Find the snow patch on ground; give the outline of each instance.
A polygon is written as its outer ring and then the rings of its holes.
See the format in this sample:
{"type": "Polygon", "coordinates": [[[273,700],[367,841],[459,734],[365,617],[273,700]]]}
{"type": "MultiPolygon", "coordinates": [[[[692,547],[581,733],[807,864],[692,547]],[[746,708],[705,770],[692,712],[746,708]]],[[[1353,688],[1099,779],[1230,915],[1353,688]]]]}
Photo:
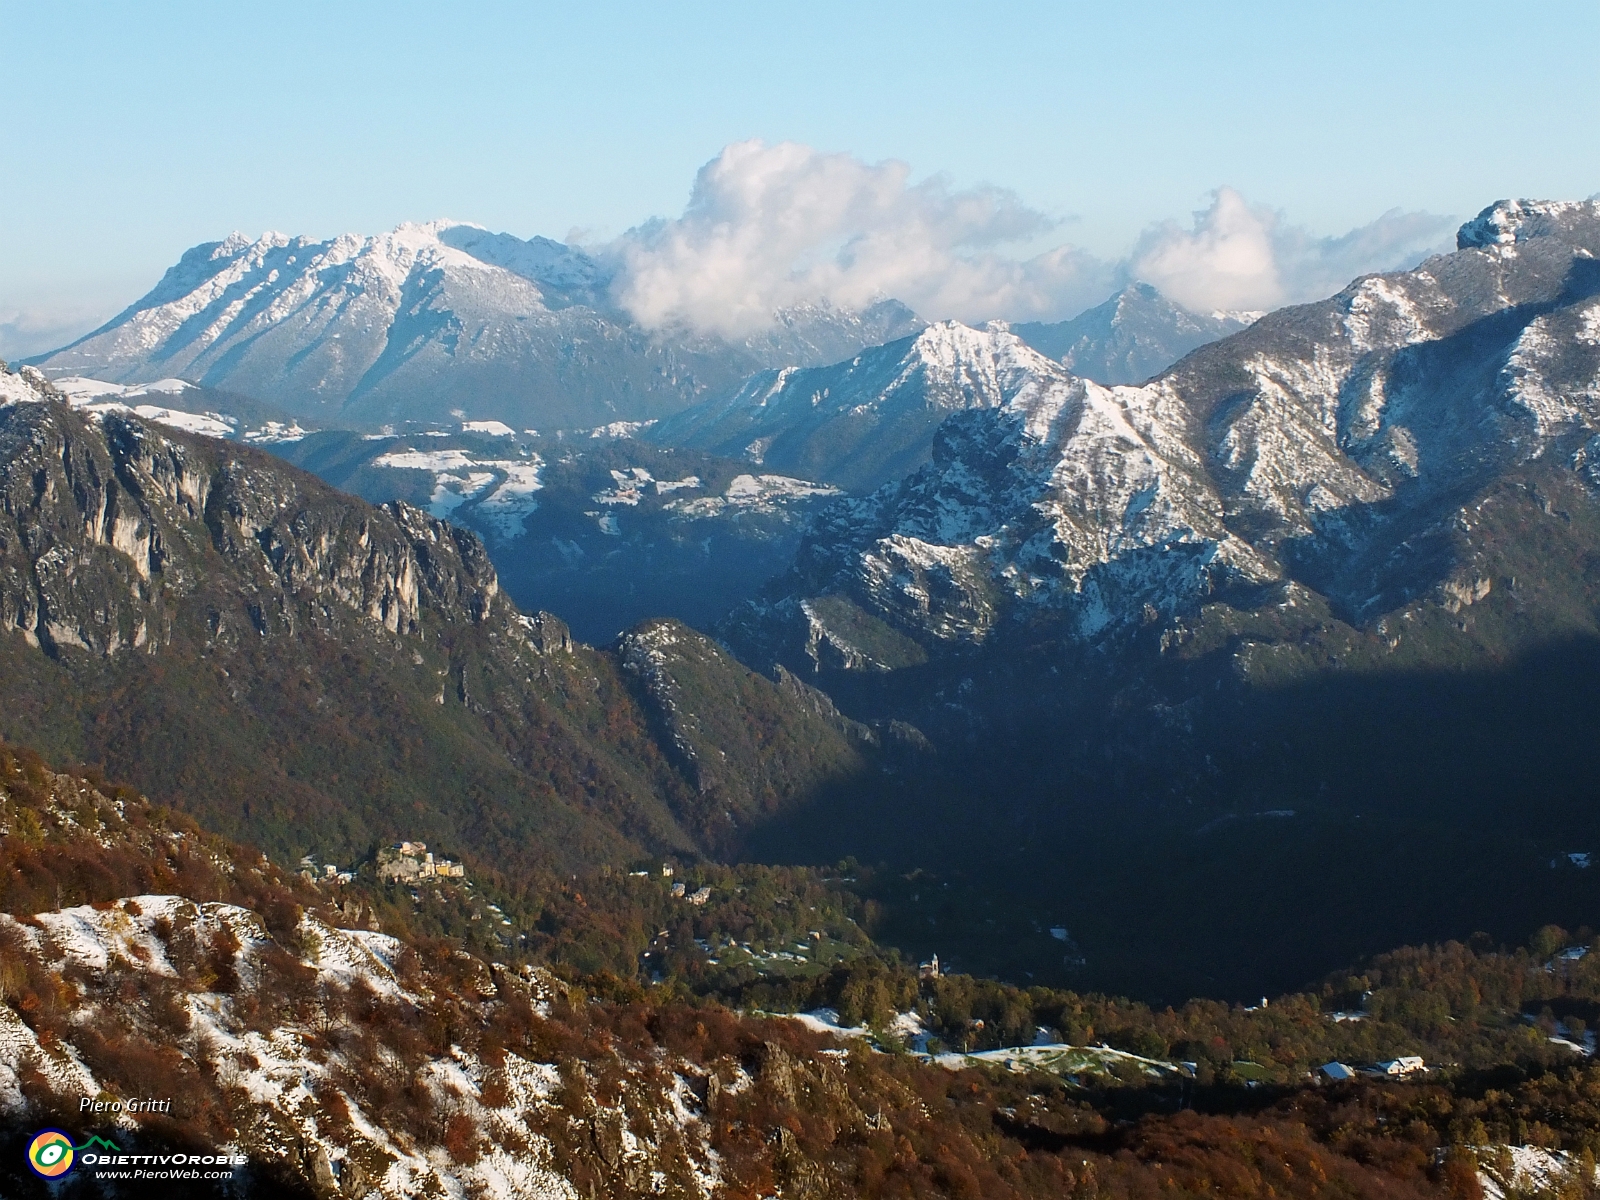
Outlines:
{"type": "MultiPolygon", "coordinates": [[[[1481,1168],[1477,1175],[1486,1200],[1505,1200],[1508,1188],[1522,1194],[1557,1194],[1559,1186],[1579,1164],[1571,1154],[1533,1146],[1477,1147],[1481,1168]]],[[[1596,1169],[1596,1181],[1600,1181],[1600,1168],[1596,1169]]]]}
{"type": "Polygon", "coordinates": [[[932,1061],[953,1070],[979,1065],[999,1066],[1015,1072],[1040,1071],[1071,1078],[1081,1075],[1097,1075],[1117,1066],[1138,1071],[1151,1078],[1192,1075],[1188,1065],[1148,1058],[1103,1046],[1077,1046],[1056,1042],[1049,1042],[970,1053],[944,1053],[933,1056],[932,1061]]]}
{"type": "Polygon", "coordinates": [[[587,431],[588,437],[596,439],[604,438],[621,439],[635,438],[638,433],[655,425],[656,419],[640,421],[616,421],[587,431]]]}
{"type": "Polygon", "coordinates": [[[145,384],[122,385],[80,376],[67,376],[54,381],[54,386],[74,402],[82,402],[103,397],[111,397],[125,400],[147,395],[178,395],[187,390],[192,390],[195,386],[181,379],[169,378],[145,384]]]}
{"type": "Polygon", "coordinates": [[[468,451],[453,448],[430,451],[410,449],[391,451],[372,459],[372,465],[379,468],[428,471],[434,474],[434,485],[427,508],[432,516],[449,520],[465,505],[476,502],[464,515],[477,519],[494,536],[509,540],[521,535],[524,519],[538,507],[537,492],[543,489],[541,473],[545,461],[536,454],[524,459],[481,458],[468,451]]]}
{"type": "Polygon", "coordinates": [[[44,398],[35,383],[23,375],[0,369],[0,407],[18,403],[42,403],[44,398]]]}
{"type": "Polygon", "coordinates": [[[798,1022],[814,1032],[825,1033],[840,1038],[872,1038],[872,1031],[865,1026],[843,1026],[838,1011],[831,1008],[820,1008],[815,1010],[793,1014],[788,1018],[798,1022]]]}
{"type": "MultiPolygon", "coordinates": [[[[159,405],[126,403],[131,400],[148,395],[178,395],[194,386],[177,379],[163,379],[150,384],[125,386],[81,377],[65,377],[54,384],[73,408],[99,416],[111,413],[130,413],[143,419],[194,434],[227,439],[237,435],[239,422],[235,418],[216,412],[195,413],[159,405]]],[[[0,377],[0,397],[8,400],[43,400],[42,394],[26,377],[7,374],[0,377]]]]}
{"type": "Polygon", "coordinates": [[[383,468],[436,471],[460,471],[474,464],[475,459],[468,453],[458,449],[427,451],[406,450],[386,453],[372,460],[372,466],[383,468]]]}
{"type": "Polygon", "coordinates": [[[312,432],[300,426],[298,420],[286,423],[275,421],[268,421],[256,429],[248,430],[242,435],[242,440],[251,445],[269,445],[293,443],[302,439],[312,432]]]}
{"type": "Polygon", "coordinates": [[[526,461],[495,462],[491,465],[504,472],[504,480],[477,506],[476,515],[503,539],[514,539],[523,532],[523,520],[537,508],[538,502],[533,495],[543,487],[540,475],[544,460],[535,455],[526,461]]]}
{"type": "Polygon", "coordinates": [[[713,517],[732,511],[771,513],[779,511],[793,501],[839,496],[844,493],[838,488],[780,475],[757,475],[741,474],[732,480],[722,495],[669,501],[664,507],[688,518],[713,517]]]}
{"type": "Polygon", "coordinates": [[[237,420],[217,413],[194,414],[168,408],[148,405],[138,405],[131,410],[141,418],[191,433],[220,438],[229,438],[236,432],[237,420]]]}
{"type": "MultiPolygon", "coordinates": [[[[345,1094],[352,1134],[395,1160],[367,1194],[393,1198],[421,1195],[478,1195],[511,1200],[577,1200],[579,1193],[556,1171],[549,1141],[527,1129],[525,1114],[548,1106],[563,1084],[558,1067],[507,1053],[499,1070],[507,1098],[498,1108],[485,1105],[482,1089],[489,1068],[456,1046],[449,1054],[427,1061],[418,1072],[445,1110],[463,1113],[491,1140],[471,1167],[454,1163],[440,1146],[422,1146],[385,1130],[383,1113],[363,1111],[355,1097],[345,1094]],[[501,1146],[497,1134],[527,1149],[514,1155],[501,1146]]],[[[319,1129],[320,1099],[348,1067],[342,1050],[313,1050],[298,1026],[256,1031],[234,1016],[232,995],[202,991],[182,993],[191,1023],[174,1048],[272,1112],[272,1122],[324,1151],[336,1176],[352,1161],[345,1140],[327,1140],[319,1129]]],[[[204,941],[225,926],[239,940],[239,975],[252,980],[256,956],[268,943],[257,914],[227,904],[197,904],[182,897],[143,895],[106,905],[77,907],[36,915],[37,929],[0,915],[47,964],[58,970],[70,963],[95,975],[174,974],[163,940],[175,928],[189,927],[204,941]]],[[[395,938],[369,931],[336,929],[307,916],[300,927],[308,959],[326,985],[348,986],[357,981],[405,1005],[421,1001],[401,987],[392,966],[402,947],[395,938]]],[[[18,1112],[25,1108],[18,1072],[32,1064],[63,1094],[97,1096],[101,1086],[76,1056],[69,1039],[47,1049],[8,1006],[0,1005],[0,1112],[18,1112]]],[[[692,1159],[702,1160],[701,1178],[714,1182],[716,1174],[703,1137],[691,1133],[683,1139],[692,1159]]],[[[261,1145],[219,1145],[224,1152],[261,1152],[261,1145]]],[[[131,1129],[136,1120],[125,1113],[115,1123],[131,1129]]]]}

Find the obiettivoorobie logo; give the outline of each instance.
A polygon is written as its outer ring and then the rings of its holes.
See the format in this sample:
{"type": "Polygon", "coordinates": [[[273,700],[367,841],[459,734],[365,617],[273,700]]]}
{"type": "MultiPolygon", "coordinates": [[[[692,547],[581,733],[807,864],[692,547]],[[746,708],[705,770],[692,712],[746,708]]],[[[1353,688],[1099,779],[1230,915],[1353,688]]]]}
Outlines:
{"type": "Polygon", "coordinates": [[[120,1153],[120,1146],[94,1135],[81,1145],[75,1145],[66,1133],[58,1129],[46,1129],[37,1133],[29,1144],[27,1155],[30,1167],[40,1176],[51,1179],[59,1178],[71,1171],[80,1152],[98,1147],[120,1153]]]}

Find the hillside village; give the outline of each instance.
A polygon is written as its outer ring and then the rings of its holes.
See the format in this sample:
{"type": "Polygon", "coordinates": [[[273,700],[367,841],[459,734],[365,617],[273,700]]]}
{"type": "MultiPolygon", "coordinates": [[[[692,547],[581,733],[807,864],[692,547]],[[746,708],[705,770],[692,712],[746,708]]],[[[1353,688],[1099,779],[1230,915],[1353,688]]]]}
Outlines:
{"type": "Polygon", "coordinates": [[[378,877],[382,879],[404,881],[432,878],[465,878],[465,868],[462,863],[439,857],[427,849],[426,843],[419,841],[400,841],[380,850],[376,860],[378,877]]]}

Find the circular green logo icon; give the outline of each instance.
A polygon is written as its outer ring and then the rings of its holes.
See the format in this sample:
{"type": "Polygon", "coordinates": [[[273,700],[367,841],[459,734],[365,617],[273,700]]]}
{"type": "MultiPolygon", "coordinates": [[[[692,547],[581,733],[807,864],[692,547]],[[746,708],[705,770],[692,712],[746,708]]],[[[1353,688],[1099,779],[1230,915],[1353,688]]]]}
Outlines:
{"type": "Polygon", "coordinates": [[[52,1128],[38,1132],[28,1147],[28,1160],[34,1172],[46,1178],[58,1178],[70,1171],[75,1159],[73,1143],[64,1132],[52,1128]]]}

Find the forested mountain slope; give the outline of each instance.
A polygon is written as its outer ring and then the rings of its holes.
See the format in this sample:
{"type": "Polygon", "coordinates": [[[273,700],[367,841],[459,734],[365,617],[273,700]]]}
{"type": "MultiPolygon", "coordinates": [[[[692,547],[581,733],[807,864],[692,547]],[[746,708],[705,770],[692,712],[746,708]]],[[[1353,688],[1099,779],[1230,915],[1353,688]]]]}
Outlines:
{"type": "MultiPolygon", "coordinates": [[[[1478,1200],[1500,1187],[1583,1195],[1592,1184],[1598,1074],[1583,1046],[1600,995],[1593,941],[1548,926],[1520,950],[1454,943],[1387,953],[1307,990],[1248,1007],[1201,999],[1164,1011],[1113,997],[1012,986],[962,975],[920,979],[908,965],[872,954],[763,995],[768,1002],[826,999],[839,1010],[796,1019],[739,1012],[692,988],[695,967],[648,986],[630,974],[579,977],[526,962],[488,961],[449,941],[374,927],[371,879],[313,884],[123,787],[49,768],[35,756],[0,744],[0,1184],[8,1197],[124,1195],[389,1198],[462,1193],[501,1200],[784,1197],[1105,1198],[1227,1194],[1251,1200],[1478,1200]],[[76,1153],[63,1190],[30,1171],[26,1150],[42,1129],[60,1129],[76,1153]],[[89,1155],[156,1155],[133,1183],[89,1155]],[[930,1055],[901,1053],[890,1028],[934,1031],[930,1055]],[[1332,1056],[1368,1072],[1338,1084],[1309,1073],[1332,1056]],[[1426,1070],[1378,1080],[1375,1062],[1415,1054],[1426,1070]],[[835,1036],[817,1026],[834,1015],[875,1024],[835,1036]],[[187,1167],[225,1156],[225,1182],[187,1167]]],[[[672,937],[691,955],[695,931],[723,940],[705,908],[672,937]]]]}
{"type": "Polygon", "coordinates": [[[507,601],[479,538],[402,503],[373,508],[258,450],[173,432],[121,412],[85,416],[68,409],[38,377],[0,373],[0,580],[1,734],[70,760],[100,763],[163,799],[280,853],[320,852],[333,861],[391,838],[418,837],[513,873],[525,864],[731,848],[768,815],[849,781],[873,753],[871,732],[801,703],[683,626],[652,627],[649,656],[595,650],[574,641],[557,617],[523,614],[507,601]],[[734,767],[697,741],[697,719],[719,730],[734,767]],[[785,771],[745,770],[770,750],[783,756],[785,771]],[[674,676],[679,664],[691,664],[692,685],[674,676]]]}
{"type": "MultiPolygon", "coordinates": [[[[843,499],[817,517],[792,569],[720,628],[748,663],[784,662],[860,719],[907,719],[962,765],[961,777],[930,784],[917,806],[848,810],[797,830],[822,858],[839,850],[937,869],[969,887],[970,904],[929,909],[902,928],[909,945],[981,956],[1006,943],[977,916],[978,898],[1005,897],[982,917],[1004,924],[1019,910],[1071,929],[1098,983],[1168,996],[1277,969],[1280,983],[1384,945],[1587,918],[1593,890],[1584,871],[1563,872],[1566,852],[1600,851],[1590,747],[1600,732],[1600,499],[1593,468],[1600,423],[1600,204],[1502,202],[1462,228],[1459,249],[1408,272],[1360,279],[1328,301],[1273,313],[1139,387],[1105,388],[1085,380],[943,421],[926,468],[869,496],[843,499]]],[[[1044,937],[1013,921],[1015,946],[1044,937]]]]}

